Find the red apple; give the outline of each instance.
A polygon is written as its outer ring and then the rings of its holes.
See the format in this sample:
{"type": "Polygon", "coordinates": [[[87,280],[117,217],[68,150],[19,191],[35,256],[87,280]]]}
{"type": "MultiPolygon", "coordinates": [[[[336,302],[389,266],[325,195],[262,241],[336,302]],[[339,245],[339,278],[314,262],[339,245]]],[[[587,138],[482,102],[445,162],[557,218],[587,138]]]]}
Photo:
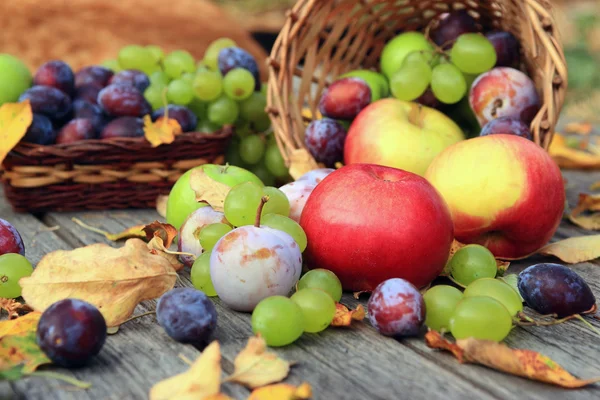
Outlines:
{"type": "Polygon", "coordinates": [[[511,134],[494,134],[464,141],[448,148],[433,161],[425,176],[439,191],[446,201],[452,214],[456,239],[464,243],[477,243],[485,246],[497,257],[510,259],[523,257],[536,251],[548,242],[556,230],[562,218],[565,201],[564,183],[559,168],[548,154],[539,146],[527,139],[511,134]]]}
{"type": "Polygon", "coordinates": [[[307,235],[308,246],[304,253],[309,268],[322,268],[330,270],[338,276],[345,290],[356,291],[372,291],[382,282],[391,278],[403,278],[419,288],[429,284],[442,270],[446,263],[453,238],[452,222],[448,208],[439,193],[421,176],[399,169],[369,164],[352,164],[334,171],[315,187],[303,210],[300,223],[307,235]]]}

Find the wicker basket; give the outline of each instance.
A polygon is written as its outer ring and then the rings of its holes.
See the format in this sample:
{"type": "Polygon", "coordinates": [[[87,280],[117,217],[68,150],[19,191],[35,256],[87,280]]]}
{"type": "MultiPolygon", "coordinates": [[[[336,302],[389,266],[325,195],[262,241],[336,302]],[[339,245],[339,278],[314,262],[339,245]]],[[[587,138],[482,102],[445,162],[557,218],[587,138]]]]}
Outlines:
{"type": "Polygon", "coordinates": [[[377,67],[380,53],[387,40],[404,30],[424,30],[431,19],[445,12],[465,8],[486,27],[510,31],[520,40],[525,68],[534,81],[543,102],[542,107],[530,125],[536,143],[547,149],[552,139],[553,130],[563,103],[567,84],[566,64],[551,14],[551,6],[547,0],[362,0],[300,0],[289,13],[285,24],[272,50],[269,63],[268,109],[280,148],[294,178],[318,166],[304,145],[304,128],[308,119],[301,110],[307,106],[314,117],[322,90],[337,76],[352,69],[377,67]]]}
{"type": "Polygon", "coordinates": [[[232,135],[232,128],[227,127],[213,134],[190,132],[178,135],[174,142],[153,148],[145,138],[117,138],[101,140],[90,140],[69,144],[44,146],[24,143],[19,144],[6,158],[3,163],[4,172],[0,171],[6,197],[17,212],[94,210],[154,207],[157,197],[162,194],[168,194],[175,181],[189,168],[207,163],[222,163],[226,147],[232,135]]]}

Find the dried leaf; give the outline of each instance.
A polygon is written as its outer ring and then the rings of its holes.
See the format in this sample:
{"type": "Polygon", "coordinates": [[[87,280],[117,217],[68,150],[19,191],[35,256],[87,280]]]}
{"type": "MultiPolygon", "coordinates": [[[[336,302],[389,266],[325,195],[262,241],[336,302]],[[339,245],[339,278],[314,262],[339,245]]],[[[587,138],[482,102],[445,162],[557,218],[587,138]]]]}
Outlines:
{"type": "Polygon", "coordinates": [[[152,147],[157,147],[163,144],[169,144],[173,142],[176,136],[182,133],[180,124],[175,119],[160,117],[154,123],[149,115],[145,115],[143,119],[144,121],[144,131],[145,137],[150,143],[152,147]]]}
{"type": "Polygon", "coordinates": [[[313,158],[306,149],[302,148],[292,150],[289,156],[289,163],[290,161],[289,171],[290,175],[295,179],[297,179],[306,173],[312,170],[320,168],[319,166],[313,158]]]}
{"type": "Polygon", "coordinates": [[[600,257],[600,235],[591,235],[587,236],[582,236],[574,237],[549,244],[540,249],[537,253],[544,255],[551,255],[556,257],[567,263],[578,263],[592,260],[600,257]]]}
{"type": "Polygon", "coordinates": [[[584,135],[589,135],[593,130],[593,126],[591,123],[587,122],[573,122],[566,124],[564,128],[565,133],[584,135]]]}
{"type": "Polygon", "coordinates": [[[0,165],[8,154],[20,141],[25,135],[28,128],[32,122],[33,116],[29,100],[26,100],[20,103],[5,103],[0,106],[0,165]]]}
{"type": "Polygon", "coordinates": [[[280,358],[274,353],[266,351],[267,346],[265,340],[260,337],[250,337],[246,346],[236,357],[234,361],[234,372],[225,380],[228,381],[239,383],[250,388],[257,388],[272,383],[280,382],[288,375],[290,367],[290,363],[280,358]]]}
{"type": "Polygon", "coordinates": [[[30,307],[37,311],[43,311],[56,301],[67,298],[76,298],[84,300],[98,307],[104,316],[109,327],[116,326],[126,320],[141,301],[157,298],[167,291],[173,288],[178,275],[166,259],[149,251],[147,245],[142,240],[135,238],[127,241],[123,247],[116,249],[105,244],[95,244],[69,251],[60,250],[52,252],[43,257],[30,277],[22,278],[19,282],[22,288],[22,296],[30,307]]]}
{"type": "Polygon", "coordinates": [[[576,217],[569,216],[569,220],[576,225],[584,229],[591,230],[600,230],[600,213],[597,213],[589,215],[583,215],[576,217]]]}
{"type": "Polygon", "coordinates": [[[187,371],[164,380],[154,385],[151,389],[149,394],[150,400],[160,400],[201,399],[219,394],[221,381],[221,367],[220,363],[221,359],[220,347],[218,341],[213,341],[190,367],[187,371]]]}
{"type": "Polygon", "coordinates": [[[470,363],[483,365],[493,369],[533,380],[552,384],[567,388],[580,388],[600,381],[600,378],[581,380],[573,376],[549,358],[531,350],[512,349],[503,344],[492,341],[469,338],[452,343],[445,339],[437,331],[429,331],[425,336],[426,344],[430,347],[449,351],[453,353],[460,363],[470,363]]]}
{"type": "Polygon", "coordinates": [[[133,226],[121,232],[113,234],[108,232],[91,226],[85,223],[77,218],[72,218],[72,221],[79,225],[85,229],[101,234],[109,240],[113,241],[117,241],[125,239],[137,237],[140,238],[144,238],[147,236],[143,230],[145,225],[139,225],[133,226]]]}
{"type": "Polygon", "coordinates": [[[578,203],[575,208],[571,212],[570,216],[576,216],[586,211],[600,211],[600,194],[592,194],[580,193],[579,196],[578,203]]]}
{"type": "Polygon", "coordinates": [[[49,363],[50,361],[37,344],[36,337],[36,330],[41,314],[38,312],[33,312],[13,320],[0,321],[0,371],[5,372],[12,371],[17,379],[24,374],[33,372],[38,366],[49,363]]]}
{"type": "Polygon", "coordinates": [[[600,155],[590,153],[568,147],[566,139],[558,133],[555,134],[552,142],[549,148],[549,153],[558,165],[563,168],[572,168],[591,169],[600,168],[600,155]]]}
{"type": "Polygon", "coordinates": [[[154,222],[143,227],[142,230],[144,231],[146,239],[150,241],[151,240],[156,237],[160,237],[165,247],[168,248],[170,247],[174,239],[178,233],[177,229],[173,226],[166,223],[162,223],[158,221],[154,221],[154,222]]]}
{"type": "Polygon", "coordinates": [[[206,174],[202,168],[197,168],[192,170],[190,177],[190,186],[196,195],[196,200],[199,202],[204,202],[208,204],[216,211],[224,212],[224,201],[231,188],[224,184],[214,180],[206,174]]]}
{"type": "MultiPolygon", "coordinates": [[[[19,302],[13,299],[0,298],[0,309],[3,309],[7,311],[9,319],[14,319],[19,317],[19,311],[28,311],[30,310],[28,306],[19,302]]],[[[1,332],[0,336],[2,336],[1,332]]],[[[0,324],[1,326],[1,321],[0,324]]]]}
{"type": "Polygon", "coordinates": [[[166,218],[167,203],[168,199],[168,195],[159,195],[156,200],[156,210],[159,215],[164,218],[166,218]]]}
{"type": "Polygon", "coordinates": [[[589,189],[592,190],[600,190],[600,181],[596,181],[598,182],[595,182],[591,184],[589,189]]]}
{"type": "MultiPolygon", "coordinates": [[[[232,398],[222,393],[217,393],[219,394],[210,395],[206,397],[203,397],[202,400],[235,400],[232,398]]],[[[190,400],[196,400],[197,398],[198,397],[191,396],[190,400]]]]}
{"type": "Polygon", "coordinates": [[[340,303],[336,303],[336,311],[333,319],[330,326],[335,326],[339,327],[344,326],[350,326],[353,320],[361,321],[365,318],[366,314],[364,307],[360,303],[355,310],[350,310],[344,305],[340,303]]]}
{"type": "Polygon", "coordinates": [[[312,398],[312,387],[306,382],[297,387],[290,384],[276,384],[263,387],[254,390],[248,398],[248,400],[306,400],[312,398]]]}
{"type": "Polygon", "coordinates": [[[35,331],[40,318],[41,314],[40,312],[32,312],[16,319],[0,321],[0,338],[5,336],[14,335],[20,335],[31,331],[35,331]]]}

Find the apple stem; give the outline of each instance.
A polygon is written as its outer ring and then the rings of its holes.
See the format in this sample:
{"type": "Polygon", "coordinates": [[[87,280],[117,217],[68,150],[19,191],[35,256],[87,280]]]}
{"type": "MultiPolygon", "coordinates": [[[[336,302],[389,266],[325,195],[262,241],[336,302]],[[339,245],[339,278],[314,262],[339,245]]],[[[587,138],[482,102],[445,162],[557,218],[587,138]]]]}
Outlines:
{"type": "Polygon", "coordinates": [[[419,104],[415,104],[411,109],[408,116],[409,122],[420,127],[422,127],[422,122],[421,107],[423,107],[419,104]]]}
{"type": "Polygon", "coordinates": [[[269,201],[269,196],[262,196],[257,211],[257,213],[254,226],[258,228],[259,226],[260,228],[261,216],[264,205],[269,201]]]}

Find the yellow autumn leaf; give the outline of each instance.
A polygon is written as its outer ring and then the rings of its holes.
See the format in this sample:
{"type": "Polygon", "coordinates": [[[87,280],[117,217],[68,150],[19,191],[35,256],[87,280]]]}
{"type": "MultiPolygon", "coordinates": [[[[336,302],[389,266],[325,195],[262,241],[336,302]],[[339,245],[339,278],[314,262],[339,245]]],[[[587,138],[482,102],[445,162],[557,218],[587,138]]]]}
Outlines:
{"type": "Polygon", "coordinates": [[[591,184],[589,189],[592,190],[600,190],[600,181],[596,181],[598,182],[595,182],[591,184]]]}
{"type": "Polygon", "coordinates": [[[39,347],[36,341],[36,333],[37,327],[41,314],[40,312],[32,312],[28,314],[12,320],[0,321],[0,373],[15,368],[19,368],[21,373],[29,373],[34,371],[39,366],[51,362],[39,347]]]}
{"type": "Polygon", "coordinates": [[[207,175],[203,168],[197,168],[192,170],[190,177],[190,187],[195,193],[197,202],[205,202],[211,206],[216,211],[224,212],[224,201],[231,188],[224,184],[216,181],[207,175]]]}
{"type": "Polygon", "coordinates": [[[600,381],[600,378],[581,380],[573,376],[549,358],[534,351],[521,349],[512,349],[503,344],[492,341],[471,338],[460,340],[453,343],[444,338],[437,331],[429,331],[425,336],[425,340],[428,347],[452,352],[460,363],[470,363],[483,365],[493,369],[533,380],[552,384],[567,388],[580,388],[600,381]]]}
{"type": "Polygon", "coordinates": [[[360,321],[364,319],[366,315],[366,312],[363,306],[360,303],[355,310],[349,310],[345,305],[340,303],[336,303],[336,310],[331,325],[337,327],[350,326],[353,320],[360,321]]]}
{"type": "Polygon", "coordinates": [[[40,312],[32,312],[25,315],[15,319],[9,320],[0,321],[0,337],[11,335],[19,335],[25,333],[29,331],[35,331],[40,318],[41,314],[40,312]]]}
{"type": "Polygon", "coordinates": [[[563,168],[595,169],[600,167],[600,155],[596,154],[592,154],[582,150],[579,150],[569,147],[565,137],[557,133],[554,137],[548,151],[551,156],[558,165],[563,168]]]}
{"type": "Polygon", "coordinates": [[[220,391],[221,377],[221,362],[220,346],[217,341],[213,341],[190,367],[187,371],[164,380],[154,385],[151,389],[149,394],[150,400],[161,400],[204,399],[210,396],[218,395],[220,391]]]}
{"type": "Polygon", "coordinates": [[[556,257],[567,263],[577,263],[592,260],[600,257],[600,235],[591,235],[585,236],[573,237],[546,245],[538,251],[539,254],[546,255],[551,255],[556,257]]]}
{"type": "Polygon", "coordinates": [[[289,170],[290,175],[295,179],[297,179],[306,173],[312,170],[320,168],[320,167],[306,149],[301,148],[299,149],[294,149],[289,156],[290,165],[289,170]]]}
{"type": "Polygon", "coordinates": [[[22,288],[22,295],[28,305],[37,311],[43,311],[56,301],[68,298],[77,298],[88,302],[98,307],[106,320],[108,327],[117,326],[126,320],[141,301],[157,298],[174,287],[177,278],[177,274],[168,260],[151,252],[144,241],[134,238],[127,241],[123,247],[117,249],[105,244],[95,244],[69,251],[54,251],[44,256],[30,277],[22,278],[19,282],[22,288]]]}
{"type": "Polygon", "coordinates": [[[0,165],[10,151],[16,146],[25,135],[28,128],[32,121],[33,115],[29,100],[18,103],[5,103],[0,106],[0,165]]]}
{"type": "Polygon", "coordinates": [[[587,122],[570,122],[572,123],[567,123],[564,128],[564,132],[569,133],[581,135],[589,135],[593,130],[593,126],[591,123],[587,122]]]}
{"type": "Polygon", "coordinates": [[[588,211],[600,211],[600,194],[594,194],[580,193],[579,196],[578,203],[575,208],[571,212],[571,216],[576,216],[583,212],[588,211]]]}
{"type": "Polygon", "coordinates": [[[266,351],[267,347],[264,339],[260,337],[250,337],[246,346],[236,357],[234,361],[234,372],[225,380],[242,384],[250,388],[257,388],[271,383],[280,382],[288,375],[290,367],[290,363],[280,358],[274,353],[266,351]]]}
{"type": "Polygon", "coordinates": [[[304,382],[299,387],[289,384],[276,384],[262,387],[254,390],[248,398],[247,400],[306,400],[312,398],[312,388],[308,383],[304,382]]]}
{"type": "Polygon", "coordinates": [[[157,147],[163,144],[169,144],[173,142],[176,136],[182,133],[180,124],[175,119],[160,117],[154,123],[149,115],[145,115],[143,119],[144,123],[144,131],[145,137],[150,143],[152,147],[157,147]]]}

